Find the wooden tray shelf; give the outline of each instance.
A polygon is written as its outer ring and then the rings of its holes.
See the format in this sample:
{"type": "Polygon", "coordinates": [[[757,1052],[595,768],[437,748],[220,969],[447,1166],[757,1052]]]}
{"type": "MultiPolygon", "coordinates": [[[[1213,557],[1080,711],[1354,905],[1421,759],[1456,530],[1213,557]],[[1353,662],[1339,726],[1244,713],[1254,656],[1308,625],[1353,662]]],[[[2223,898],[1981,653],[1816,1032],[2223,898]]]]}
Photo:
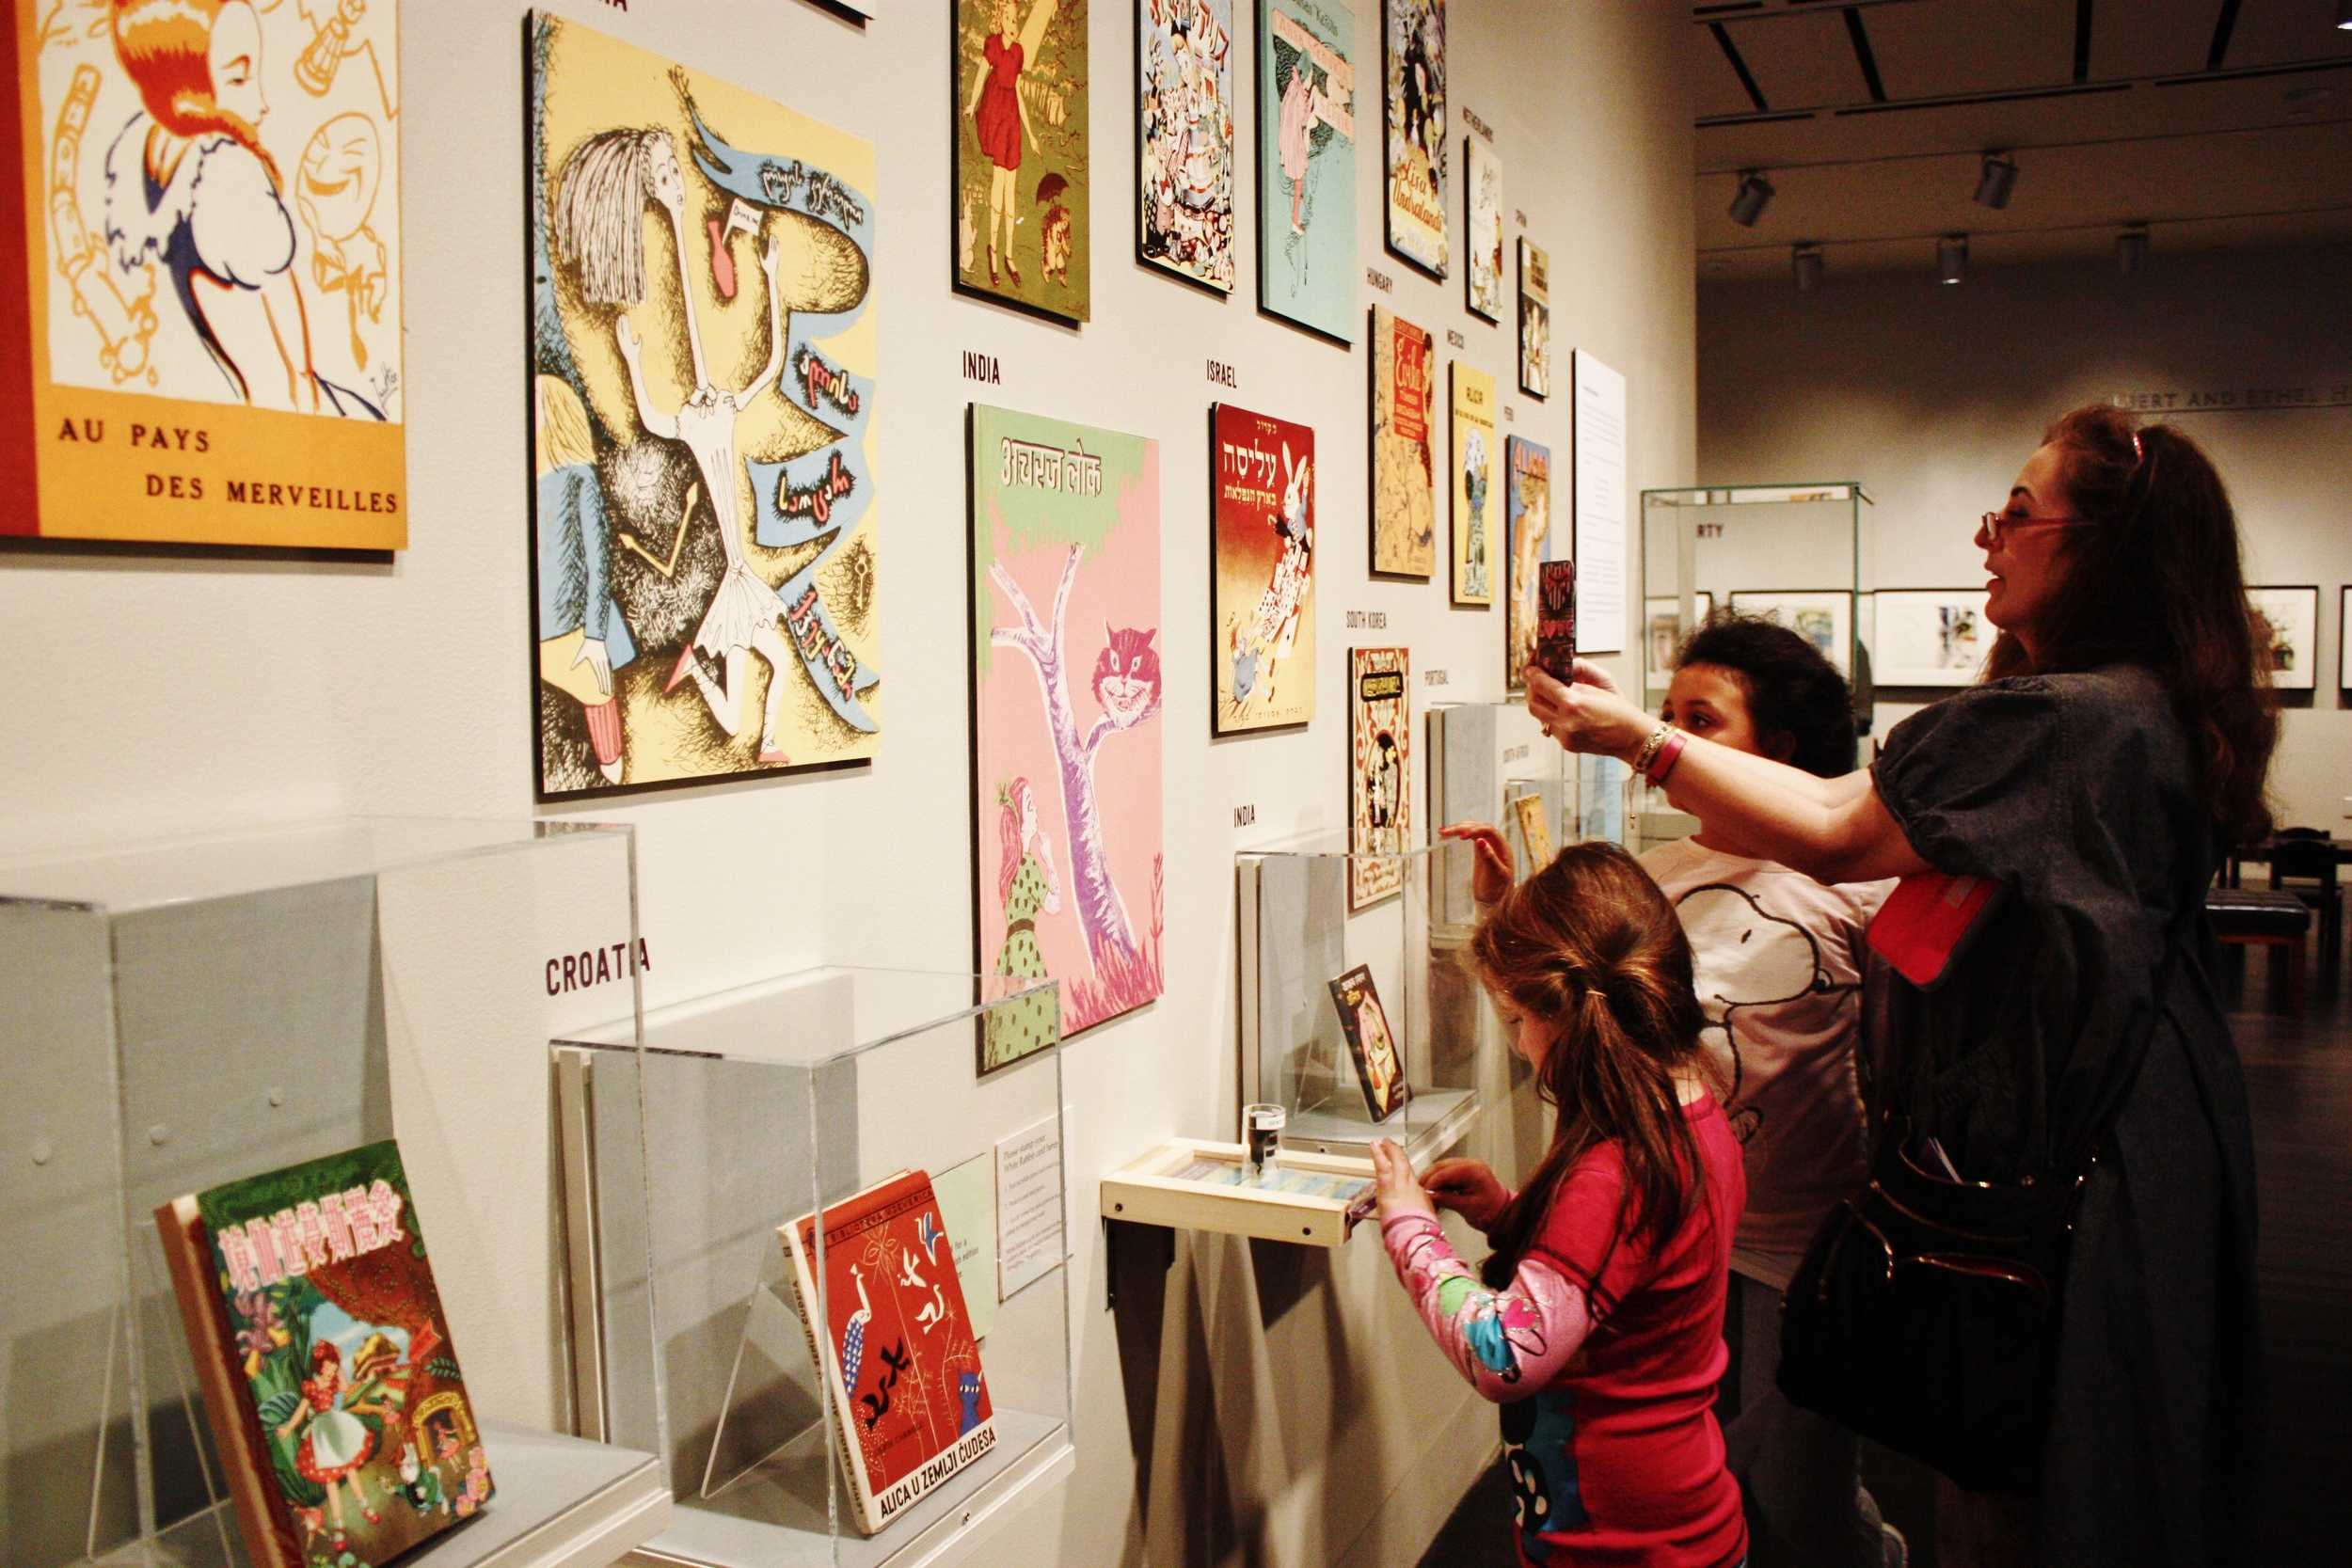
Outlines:
{"type": "Polygon", "coordinates": [[[1327,1247],[1343,1245],[1352,1229],[1347,1217],[1351,1205],[1360,1202],[1368,1214],[1374,1167],[1367,1158],[1283,1150],[1276,1168],[1256,1185],[1245,1175],[1242,1145],[1173,1138],[1105,1177],[1101,1183],[1101,1212],[1105,1218],[1327,1247]]]}

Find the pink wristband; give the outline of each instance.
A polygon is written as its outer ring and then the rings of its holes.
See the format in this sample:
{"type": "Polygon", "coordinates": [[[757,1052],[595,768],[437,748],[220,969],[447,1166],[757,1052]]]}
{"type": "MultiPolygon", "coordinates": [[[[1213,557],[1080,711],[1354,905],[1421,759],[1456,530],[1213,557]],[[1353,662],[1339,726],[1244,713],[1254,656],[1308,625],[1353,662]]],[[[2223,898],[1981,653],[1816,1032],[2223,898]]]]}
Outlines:
{"type": "Polygon", "coordinates": [[[1672,770],[1688,737],[1687,734],[1677,729],[1664,743],[1651,764],[1646,775],[1650,784],[1662,787],[1672,770]]]}

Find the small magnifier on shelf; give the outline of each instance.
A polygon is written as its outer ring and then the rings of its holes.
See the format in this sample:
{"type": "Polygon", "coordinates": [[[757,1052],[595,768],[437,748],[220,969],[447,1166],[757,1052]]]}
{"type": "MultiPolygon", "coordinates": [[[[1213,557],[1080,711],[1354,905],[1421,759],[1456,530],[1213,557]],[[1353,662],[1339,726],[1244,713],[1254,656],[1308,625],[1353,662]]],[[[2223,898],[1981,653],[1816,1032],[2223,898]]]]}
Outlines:
{"type": "Polygon", "coordinates": [[[1245,1105],[1243,1114],[1244,1136],[1248,1172],[1253,1180],[1260,1180],[1278,1164],[1281,1135],[1288,1115],[1279,1103],[1260,1102],[1245,1105]]]}

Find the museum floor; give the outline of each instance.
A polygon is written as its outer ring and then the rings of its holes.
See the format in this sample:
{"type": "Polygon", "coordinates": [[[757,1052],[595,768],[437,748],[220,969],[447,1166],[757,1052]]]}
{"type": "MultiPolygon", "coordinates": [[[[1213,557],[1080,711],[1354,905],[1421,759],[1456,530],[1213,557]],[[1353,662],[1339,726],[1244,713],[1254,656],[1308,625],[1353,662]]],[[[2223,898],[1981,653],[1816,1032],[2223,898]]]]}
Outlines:
{"type": "MultiPolygon", "coordinates": [[[[2345,1214],[2352,1212],[2352,986],[2314,991],[2306,1015],[2298,1019],[2265,1010],[2272,1005],[2267,965],[2257,960],[2232,1022],[2246,1069],[2255,1129],[2261,1200],[2261,1275],[2271,1394],[2269,1496],[2260,1516],[2253,1562],[2285,1564],[2342,1560],[2343,1544],[2352,1533],[2352,1493],[2343,1479],[2352,1468],[2352,1249],[2346,1249],[2345,1214]]],[[[1422,1560],[1422,1568],[1469,1568],[1511,1562],[1508,1494],[1499,1464],[1470,1489],[1422,1560]]],[[[1911,1538],[1913,1568],[1935,1568],[1932,1481],[1918,1467],[1883,1452],[1866,1452],[1865,1472],[1883,1511],[1911,1538]]]]}

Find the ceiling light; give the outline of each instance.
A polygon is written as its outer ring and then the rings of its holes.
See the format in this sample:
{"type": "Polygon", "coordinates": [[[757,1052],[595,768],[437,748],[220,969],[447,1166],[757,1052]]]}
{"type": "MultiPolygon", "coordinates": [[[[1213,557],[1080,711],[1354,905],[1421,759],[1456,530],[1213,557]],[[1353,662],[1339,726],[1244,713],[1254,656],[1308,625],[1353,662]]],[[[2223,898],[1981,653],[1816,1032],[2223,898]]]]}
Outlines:
{"type": "Polygon", "coordinates": [[[2337,0],[2335,24],[2338,29],[2352,30],[2352,0],[2337,0]]]}
{"type": "Polygon", "coordinates": [[[1938,281],[1947,285],[1957,285],[1964,279],[1968,256],[1968,239],[1966,234],[1954,232],[1942,236],[1937,243],[1938,281]]]}
{"type": "MultiPolygon", "coordinates": [[[[2115,246],[2116,261],[2121,274],[2127,277],[2137,274],[2144,263],[2148,252],[2149,237],[2147,225],[2142,222],[2128,225],[2118,234],[2115,246]]],[[[2352,5],[2352,0],[2346,0],[2347,5],[2352,5]]]]}
{"type": "Polygon", "coordinates": [[[1731,220],[1742,227],[1753,227],[1756,222],[1775,194],[1774,187],[1756,170],[1742,171],[1740,184],[1728,210],[1731,220]]]}
{"type": "Polygon", "coordinates": [[[1977,204],[1993,209],[2002,209],[2008,205],[2017,178],[2017,165],[2004,153],[1989,152],[1983,155],[1979,179],[1972,198],[1977,204]]]}
{"type": "Polygon", "coordinates": [[[1811,292],[1819,283],[1822,275],[1824,263],[1822,250],[1817,243],[1806,242],[1796,245],[1792,250],[1792,264],[1796,287],[1800,293],[1811,292]]]}

